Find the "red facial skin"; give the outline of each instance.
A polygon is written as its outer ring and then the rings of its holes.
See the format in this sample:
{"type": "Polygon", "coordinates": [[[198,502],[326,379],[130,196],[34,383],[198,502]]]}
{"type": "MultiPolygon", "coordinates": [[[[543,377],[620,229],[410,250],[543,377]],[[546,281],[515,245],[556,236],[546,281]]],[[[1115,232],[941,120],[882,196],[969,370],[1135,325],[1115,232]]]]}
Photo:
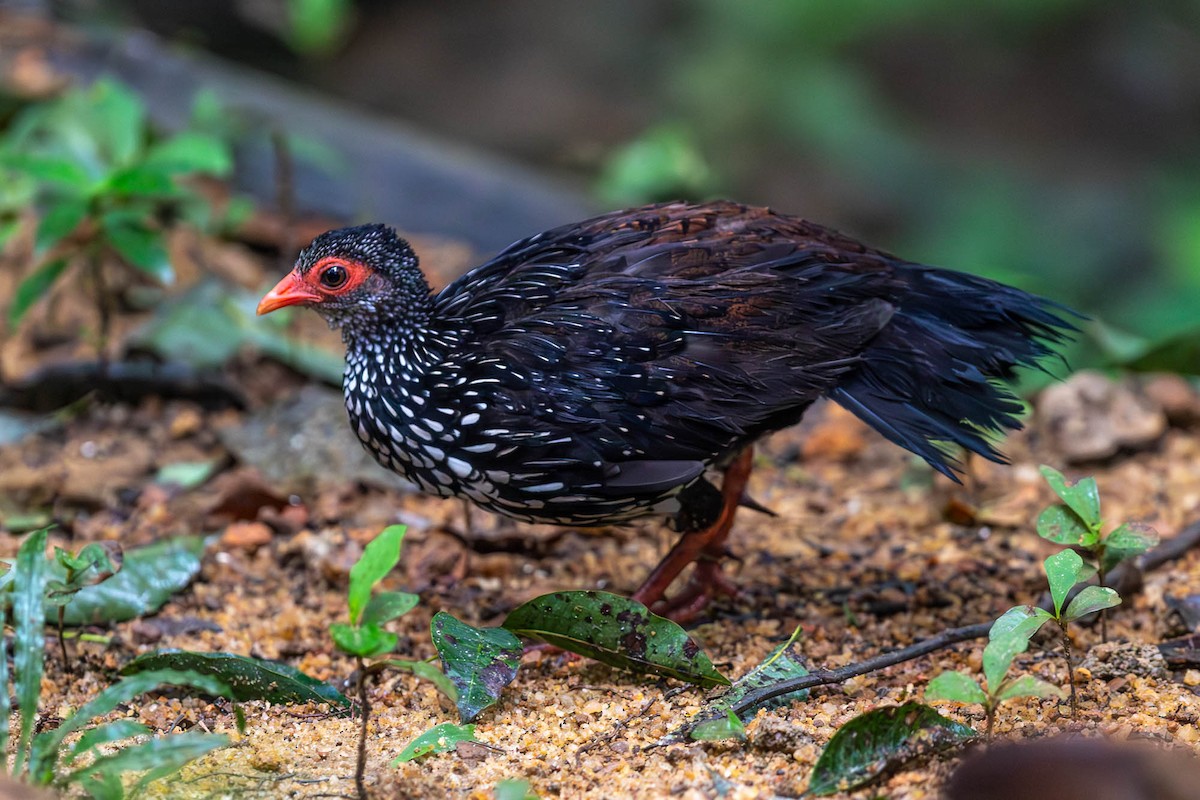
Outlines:
{"type": "Polygon", "coordinates": [[[312,268],[303,273],[297,268],[287,275],[269,292],[262,299],[257,308],[257,314],[262,315],[286,306],[297,305],[313,305],[331,298],[347,294],[359,287],[371,273],[366,266],[355,261],[334,257],[326,257],[317,262],[312,268]],[[333,267],[339,267],[345,271],[346,279],[334,287],[322,283],[322,277],[333,267]]]}

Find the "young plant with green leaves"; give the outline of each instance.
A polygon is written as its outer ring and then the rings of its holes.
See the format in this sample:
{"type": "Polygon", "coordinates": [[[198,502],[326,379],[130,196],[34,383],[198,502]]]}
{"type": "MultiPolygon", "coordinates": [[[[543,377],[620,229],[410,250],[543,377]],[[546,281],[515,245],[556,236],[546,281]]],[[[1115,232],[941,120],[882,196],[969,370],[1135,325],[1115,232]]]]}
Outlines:
{"type": "MultiPolygon", "coordinates": [[[[1076,482],[1068,481],[1063,474],[1043,464],[1040,469],[1047,482],[1062,502],[1048,507],[1040,514],[1037,523],[1037,531],[1041,537],[1058,544],[1081,549],[1089,553],[1094,560],[1099,582],[1103,584],[1107,575],[1122,561],[1137,557],[1158,544],[1159,536],[1153,528],[1143,523],[1124,523],[1104,535],[1105,522],[1101,515],[1099,493],[1096,480],[1092,477],[1083,478],[1076,482]]],[[[1101,611],[1101,639],[1107,642],[1107,613],[1101,611]]]]}
{"type": "Polygon", "coordinates": [[[185,179],[196,175],[227,176],[233,167],[229,144],[218,136],[189,129],[165,138],[153,138],[144,104],[129,89],[111,80],[101,80],[87,88],[71,89],[57,99],[29,106],[16,117],[0,141],[0,172],[15,183],[0,193],[0,244],[16,230],[13,203],[33,204],[38,210],[34,257],[38,266],[20,282],[9,307],[9,324],[13,325],[77,263],[93,283],[100,315],[100,338],[106,339],[112,301],[105,283],[103,264],[113,259],[154,282],[168,283],[174,278],[164,239],[167,220],[180,218],[203,227],[212,215],[208,203],[185,179]]]}
{"type": "Polygon", "coordinates": [[[1120,604],[1121,599],[1116,591],[1108,587],[1091,584],[1080,589],[1068,603],[1068,596],[1076,586],[1089,580],[1095,575],[1095,568],[1084,563],[1082,557],[1073,550],[1067,549],[1048,557],[1044,563],[1052,600],[1053,612],[1037,606],[1027,605],[1013,607],[992,625],[991,637],[1012,636],[1018,640],[1023,637],[1026,643],[1046,622],[1053,622],[1059,627],[1069,683],[1072,717],[1077,714],[1077,694],[1074,676],[1074,662],[1069,632],[1070,623],[1089,615],[1120,604]]]}
{"type": "Polygon", "coordinates": [[[375,587],[398,564],[406,526],[393,525],[386,528],[365,547],[363,554],[350,571],[348,597],[349,622],[330,625],[330,633],[336,647],[357,660],[356,685],[361,721],[356,774],[356,788],[361,799],[366,797],[365,781],[366,747],[370,711],[365,659],[379,657],[393,651],[398,642],[398,635],[384,629],[382,625],[411,611],[420,601],[415,594],[388,591],[373,594],[375,587]]]}
{"type": "Polygon", "coordinates": [[[1061,688],[1031,675],[1009,676],[1009,671],[1015,656],[1027,650],[1030,636],[1021,630],[1010,627],[1007,620],[1003,617],[992,626],[988,644],[983,650],[982,663],[985,683],[983,687],[976,679],[961,671],[943,672],[930,681],[924,695],[926,702],[947,701],[982,705],[985,713],[985,735],[988,740],[992,739],[997,708],[1001,703],[1020,698],[1061,698],[1065,695],[1061,688]]]}
{"type": "Polygon", "coordinates": [[[101,800],[119,800],[127,796],[126,774],[142,773],[128,791],[135,794],[152,781],[171,774],[188,762],[230,742],[226,735],[194,732],[155,737],[147,726],[128,718],[92,725],[93,721],[107,715],[138,696],[166,684],[216,696],[231,697],[230,689],[218,679],[192,672],[167,669],[149,671],[123,679],[106,688],[52,729],[33,734],[41,696],[41,682],[45,669],[44,609],[52,565],[45,555],[48,528],[30,534],[22,544],[6,585],[12,596],[11,608],[0,606],[4,624],[13,626],[13,693],[9,692],[7,637],[0,636],[0,769],[12,776],[38,786],[51,786],[63,792],[76,790],[101,800]],[[18,729],[11,770],[8,766],[10,703],[12,693],[17,699],[18,729]],[[82,734],[69,745],[66,739],[77,732],[82,734]]]}

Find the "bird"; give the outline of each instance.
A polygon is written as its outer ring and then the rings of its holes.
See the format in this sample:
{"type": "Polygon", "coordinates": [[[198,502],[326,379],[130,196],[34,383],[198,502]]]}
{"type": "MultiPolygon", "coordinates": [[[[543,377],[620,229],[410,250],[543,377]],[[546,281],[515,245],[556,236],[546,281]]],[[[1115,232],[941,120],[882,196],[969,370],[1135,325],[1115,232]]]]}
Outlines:
{"type": "Polygon", "coordinates": [[[259,315],[290,305],[309,306],[342,332],[346,353],[343,394],[352,430],[378,462],[434,496],[463,498],[491,512],[522,521],[587,527],[620,525],[642,517],[660,517],[681,536],[631,597],[658,612],[684,621],[699,615],[714,597],[738,592],[720,564],[738,507],[758,507],[745,493],[755,441],[795,424],[820,397],[838,403],[890,440],[956,481],[961,449],[1006,464],[993,439],[1020,426],[1023,407],[1012,388],[1018,369],[1039,367],[1075,330],[1068,307],[983,277],[907,261],[824,226],[765,208],[724,201],[693,203],[679,201],[617,211],[524,238],[434,293],[410,245],[385,224],[369,224],[324,232],[301,251],[293,269],[259,302],[259,315]],[[690,581],[668,598],[671,584],[694,562],[690,581]]]}

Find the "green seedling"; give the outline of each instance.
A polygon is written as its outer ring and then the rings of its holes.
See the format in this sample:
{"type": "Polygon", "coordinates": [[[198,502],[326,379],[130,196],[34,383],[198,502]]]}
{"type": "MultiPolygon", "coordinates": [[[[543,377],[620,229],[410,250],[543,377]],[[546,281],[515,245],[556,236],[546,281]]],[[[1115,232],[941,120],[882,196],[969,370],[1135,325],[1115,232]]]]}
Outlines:
{"type": "Polygon", "coordinates": [[[1006,633],[1025,637],[1026,643],[1045,623],[1053,621],[1059,627],[1069,683],[1072,717],[1077,715],[1077,694],[1074,676],[1074,662],[1069,634],[1070,623],[1089,615],[1120,604],[1121,599],[1115,590],[1104,586],[1086,585],[1067,603],[1067,597],[1074,588],[1094,576],[1095,568],[1085,564],[1081,556],[1073,550],[1064,550],[1047,558],[1044,563],[1053,605],[1053,612],[1033,605],[1016,606],[1000,617],[993,626],[990,634],[993,639],[1006,633]]]}
{"type": "Polygon", "coordinates": [[[1062,688],[1030,675],[1008,676],[1014,657],[1027,649],[1031,634],[1018,627],[1011,627],[1003,616],[993,627],[982,657],[985,686],[981,686],[976,679],[960,671],[944,672],[936,676],[926,687],[925,698],[926,702],[947,701],[981,705],[985,712],[985,738],[992,740],[996,711],[1001,703],[1020,698],[1034,697],[1039,698],[1055,697],[1061,699],[1064,695],[1062,688]]]}
{"type": "MultiPolygon", "coordinates": [[[[0,605],[0,617],[5,625],[12,623],[13,668],[12,685],[17,701],[18,734],[15,747],[9,748],[10,699],[7,650],[8,637],[0,636],[0,770],[36,786],[51,786],[63,793],[79,791],[101,800],[119,800],[127,795],[122,776],[133,771],[143,773],[129,791],[134,794],[154,780],[173,773],[189,761],[229,743],[226,735],[191,732],[155,738],[148,727],[128,718],[95,725],[91,722],[108,714],[135,697],[167,684],[211,695],[231,697],[229,687],[214,678],[192,672],[168,669],[151,671],[123,679],[100,692],[53,729],[34,734],[34,725],[41,697],[41,682],[45,667],[44,636],[44,605],[50,586],[50,561],[44,556],[48,529],[39,530],[25,539],[7,576],[7,588],[11,593],[11,609],[0,605]],[[65,740],[77,731],[82,733],[71,745],[65,740]],[[10,771],[7,756],[10,749],[14,757],[10,771]]],[[[91,570],[98,561],[83,553],[62,559],[75,565],[76,573],[91,570]]]]}
{"type": "MultiPolygon", "coordinates": [[[[48,565],[43,587],[44,606],[55,611],[57,617],[58,639],[64,665],[70,672],[70,664],[65,643],[65,617],[67,607],[82,589],[96,585],[110,578],[120,570],[123,560],[123,550],[117,542],[97,542],[86,545],[76,555],[56,546],[53,563],[48,565]]],[[[0,576],[0,592],[12,592],[16,573],[10,567],[0,576]]],[[[9,599],[5,597],[5,606],[9,606],[9,599]]]]}
{"type": "MultiPolygon", "coordinates": [[[[1048,484],[1063,502],[1048,507],[1038,516],[1037,531],[1041,537],[1058,544],[1081,549],[1090,554],[1097,570],[1099,583],[1103,584],[1108,573],[1121,562],[1141,555],[1158,543],[1160,537],[1153,528],[1143,523],[1124,523],[1104,535],[1105,522],[1101,515],[1098,486],[1094,478],[1088,477],[1072,483],[1056,470],[1043,464],[1040,469],[1048,484]]],[[[1107,613],[1101,611],[1101,639],[1107,641],[1107,613]]]]}
{"type": "Polygon", "coordinates": [[[219,137],[192,129],[154,140],[144,105],[130,90],[113,81],[100,80],[87,89],[72,89],[55,100],[30,106],[16,117],[0,142],[0,174],[13,183],[0,193],[0,241],[13,233],[19,220],[12,210],[16,202],[38,209],[34,256],[38,266],[18,285],[9,308],[9,324],[15,326],[34,303],[46,295],[72,264],[81,263],[93,284],[100,316],[100,340],[107,338],[112,299],[104,282],[103,263],[114,260],[157,283],[168,283],[174,278],[163,235],[166,221],[180,218],[204,228],[213,216],[209,204],[187,181],[195,175],[227,176],[232,168],[231,147],[219,137]]]}
{"type": "Polygon", "coordinates": [[[375,587],[398,564],[406,526],[394,525],[386,528],[366,546],[362,556],[350,571],[348,597],[349,622],[330,625],[330,633],[336,647],[356,659],[357,692],[361,722],[356,775],[356,787],[360,798],[366,798],[365,780],[366,746],[370,711],[367,684],[368,675],[365,660],[389,654],[397,646],[398,636],[383,629],[384,624],[399,617],[413,609],[420,600],[416,595],[402,592],[381,592],[373,595],[375,587]]]}

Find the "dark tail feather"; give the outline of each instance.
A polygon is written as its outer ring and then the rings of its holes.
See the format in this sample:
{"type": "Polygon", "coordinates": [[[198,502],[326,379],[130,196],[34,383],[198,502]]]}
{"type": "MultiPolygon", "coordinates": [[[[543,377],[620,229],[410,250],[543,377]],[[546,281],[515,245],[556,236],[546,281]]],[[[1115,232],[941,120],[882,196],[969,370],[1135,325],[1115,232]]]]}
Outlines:
{"type": "Polygon", "coordinates": [[[828,395],[895,443],[920,456],[940,472],[957,481],[955,470],[961,468],[952,446],[960,446],[996,462],[1008,463],[987,438],[1008,429],[1019,429],[1022,405],[1009,388],[1018,367],[1037,367],[1040,360],[1053,353],[1050,345],[1067,339],[1076,328],[1057,314],[1075,314],[1068,309],[1017,289],[974,276],[915,265],[904,267],[911,290],[898,301],[899,309],[862,355],[863,363],[828,395]]]}

